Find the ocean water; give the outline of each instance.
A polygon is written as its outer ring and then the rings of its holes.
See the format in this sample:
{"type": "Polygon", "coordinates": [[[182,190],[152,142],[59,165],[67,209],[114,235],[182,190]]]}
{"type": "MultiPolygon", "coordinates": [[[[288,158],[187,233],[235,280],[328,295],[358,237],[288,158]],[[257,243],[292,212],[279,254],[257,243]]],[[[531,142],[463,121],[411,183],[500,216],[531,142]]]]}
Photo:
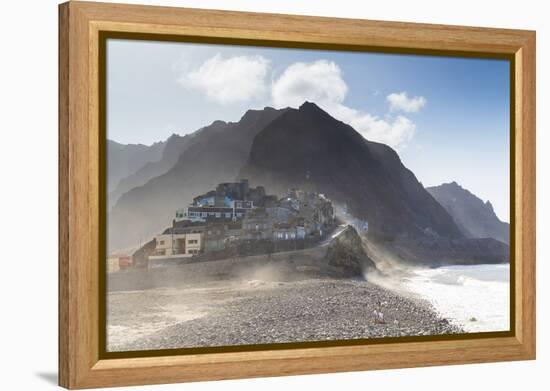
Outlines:
{"type": "Polygon", "coordinates": [[[404,284],[406,289],[429,301],[441,315],[468,332],[508,331],[510,327],[510,269],[508,264],[496,265],[452,266],[431,269],[419,269],[411,271],[411,276],[404,278],[404,284]]]}

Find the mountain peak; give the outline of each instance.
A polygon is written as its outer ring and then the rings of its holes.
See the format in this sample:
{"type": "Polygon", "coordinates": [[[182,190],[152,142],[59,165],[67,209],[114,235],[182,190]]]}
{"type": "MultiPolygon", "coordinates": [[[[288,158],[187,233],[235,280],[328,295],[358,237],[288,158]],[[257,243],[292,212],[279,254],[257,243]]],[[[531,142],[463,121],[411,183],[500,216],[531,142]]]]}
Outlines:
{"type": "Polygon", "coordinates": [[[312,102],[306,101],[305,100],[303,104],[299,106],[299,110],[301,111],[314,110],[322,111],[324,112],[318,105],[312,102]]]}
{"type": "Polygon", "coordinates": [[[462,186],[459,185],[456,181],[452,181],[452,182],[444,184],[442,185],[445,186],[446,186],[458,189],[463,189],[462,186]]]}
{"type": "Polygon", "coordinates": [[[181,136],[180,135],[176,133],[172,133],[166,140],[166,142],[168,142],[180,139],[183,137],[181,136]]]}
{"type": "Polygon", "coordinates": [[[254,121],[264,116],[272,117],[278,112],[283,112],[287,109],[276,109],[270,106],[266,106],[262,109],[248,109],[242,116],[238,122],[254,121]]]}
{"type": "Polygon", "coordinates": [[[222,126],[227,125],[227,122],[226,122],[222,120],[216,120],[212,122],[212,125],[222,126]]]}

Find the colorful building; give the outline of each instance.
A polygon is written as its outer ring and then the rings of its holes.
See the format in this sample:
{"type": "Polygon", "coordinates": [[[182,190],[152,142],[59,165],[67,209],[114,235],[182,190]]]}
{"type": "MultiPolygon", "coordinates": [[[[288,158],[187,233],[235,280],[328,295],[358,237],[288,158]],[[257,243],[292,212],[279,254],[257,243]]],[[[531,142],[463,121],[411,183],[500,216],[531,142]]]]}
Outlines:
{"type": "Polygon", "coordinates": [[[192,203],[185,209],[178,210],[172,226],[156,237],[154,250],[150,252],[150,259],[179,258],[193,257],[200,254],[226,250],[229,242],[237,240],[269,240],[273,241],[314,239],[322,237],[334,222],[334,211],[331,201],[321,194],[291,189],[285,197],[279,199],[272,195],[267,195],[263,187],[250,188],[247,179],[239,182],[221,183],[213,190],[194,198],[192,203]]]}

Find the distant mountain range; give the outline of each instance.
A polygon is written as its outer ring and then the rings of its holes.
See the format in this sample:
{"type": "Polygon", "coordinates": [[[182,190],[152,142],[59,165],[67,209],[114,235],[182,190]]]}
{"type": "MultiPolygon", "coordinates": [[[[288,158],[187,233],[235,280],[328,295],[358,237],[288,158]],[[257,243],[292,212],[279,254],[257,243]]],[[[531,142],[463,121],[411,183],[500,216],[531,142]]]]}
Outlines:
{"type": "Polygon", "coordinates": [[[425,189],[412,172],[403,165],[397,153],[387,145],[368,141],[348,125],[335,119],[316,105],[306,102],[300,108],[249,110],[236,124],[217,121],[187,136],[173,136],[165,142],[166,151],[156,160],[145,163],[119,182],[119,188],[111,193],[112,207],[108,215],[108,241],[110,250],[132,247],[146,241],[170,224],[176,209],[184,207],[198,194],[214,188],[216,184],[246,177],[253,186],[264,185],[268,193],[283,195],[291,186],[323,193],[356,217],[369,222],[369,237],[390,249],[395,248],[414,261],[435,262],[444,255],[447,263],[467,258],[475,262],[507,262],[508,246],[501,242],[475,238],[475,234],[470,231],[466,232],[440,202],[425,189]]]}
{"type": "Polygon", "coordinates": [[[234,180],[247,159],[253,139],[268,123],[286,111],[267,108],[261,110],[248,110],[238,123],[217,121],[195,132],[186,140],[181,142],[180,154],[175,164],[163,174],[150,178],[147,182],[120,195],[117,202],[112,207],[108,215],[108,244],[110,250],[135,246],[148,240],[171,223],[177,208],[185,207],[195,196],[211,189],[219,183],[234,180]]]}
{"type": "Polygon", "coordinates": [[[473,238],[493,238],[508,244],[509,240],[510,228],[508,223],[500,221],[496,215],[490,202],[484,202],[469,191],[463,188],[455,182],[451,182],[426,189],[446,210],[453,218],[460,230],[466,237],[473,238]]]}
{"type": "MultiPolygon", "coordinates": [[[[142,166],[138,165],[134,167],[135,171],[127,173],[108,194],[108,211],[117,202],[121,195],[135,188],[143,185],[153,178],[161,175],[167,172],[177,161],[180,155],[184,152],[187,145],[190,144],[193,135],[180,136],[173,133],[165,142],[155,144],[151,147],[162,146],[161,153],[155,160],[147,160],[142,166]]],[[[157,154],[157,150],[155,150],[155,155],[157,154]]]]}
{"type": "Polygon", "coordinates": [[[107,140],[107,160],[108,164],[107,187],[108,192],[113,191],[118,184],[120,180],[127,177],[148,162],[153,162],[159,160],[162,154],[166,142],[159,142],[149,146],[141,144],[131,144],[125,145],[111,140],[107,140]]]}

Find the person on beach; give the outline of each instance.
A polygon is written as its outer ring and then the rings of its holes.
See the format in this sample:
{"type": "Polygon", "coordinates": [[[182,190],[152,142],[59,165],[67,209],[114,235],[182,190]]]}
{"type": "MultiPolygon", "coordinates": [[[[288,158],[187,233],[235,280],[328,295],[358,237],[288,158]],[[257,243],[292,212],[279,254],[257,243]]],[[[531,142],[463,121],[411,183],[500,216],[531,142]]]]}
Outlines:
{"type": "Polygon", "coordinates": [[[381,324],[385,324],[384,317],[384,315],[382,311],[380,311],[378,312],[379,318],[379,323],[381,324]]]}
{"type": "Polygon", "coordinates": [[[381,301],[377,302],[377,310],[376,308],[374,312],[375,314],[375,322],[379,324],[385,324],[384,317],[384,315],[381,308],[382,307],[382,303],[380,302],[381,301]]]}

